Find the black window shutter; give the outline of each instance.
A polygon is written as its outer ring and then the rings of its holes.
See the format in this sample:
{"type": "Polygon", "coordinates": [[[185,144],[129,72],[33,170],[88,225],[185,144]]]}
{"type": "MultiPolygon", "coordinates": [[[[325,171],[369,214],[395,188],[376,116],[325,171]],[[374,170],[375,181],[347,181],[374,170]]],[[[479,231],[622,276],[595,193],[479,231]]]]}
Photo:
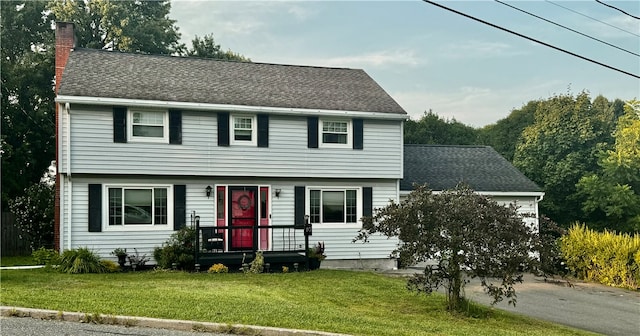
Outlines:
{"type": "Polygon", "coordinates": [[[303,227],[305,223],[305,186],[295,186],[294,191],[294,206],[295,220],[294,224],[298,227],[303,227]]]}
{"type": "Polygon", "coordinates": [[[372,191],[372,187],[363,187],[363,216],[371,217],[373,213],[373,208],[372,191]]]}
{"type": "Polygon", "coordinates": [[[363,149],[363,119],[353,119],[353,149],[363,149]]]}
{"type": "Polygon", "coordinates": [[[179,110],[175,110],[171,109],[173,110],[169,110],[169,144],[182,144],[182,112],[179,110]]]}
{"type": "Polygon", "coordinates": [[[318,148],[318,117],[309,117],[307,118],[308,130],[308,148],[318,148]]]}
{"type": "Polygon", "coordinates": [[[176,231],[186,226],[186,185],[174,185],[174,230],[176,231]]]}
{"type": "Polygon", "coordinates": [[[113,107],[113,141],[116,143],[127,143],[127,125],[126,121],[127,117],[127,107],[113,107]]]}
{"type": "Polygon", "coordinates": [[[264,114],[258,114],[257,117],[257,147],[269,147],[269,119],[268,115],[264,114]]]}
{"type": "Polygon", "coordinates": [[[229,112],[218,112],[218,146],[229,146],[229,112]]]}
{"type": "Polygon", "coordinates": [[[102,184],[88,184],[88,207],[89,211],[88,226],[88,232],[102,232],[102,184]]]}

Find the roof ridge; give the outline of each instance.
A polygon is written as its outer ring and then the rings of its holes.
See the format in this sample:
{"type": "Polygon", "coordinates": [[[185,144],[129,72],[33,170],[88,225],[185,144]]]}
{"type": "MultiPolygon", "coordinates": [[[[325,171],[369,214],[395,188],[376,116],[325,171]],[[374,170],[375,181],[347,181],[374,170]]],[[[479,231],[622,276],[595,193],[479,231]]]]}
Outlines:
{"type": "Polygon", "coordinates": [[[363,71],[365,70],[359,68],[339,67],[318,66],[293,64],[262,62],[255,62],[251,61],[247,62],[235,60],[231,60],[211,58],[192,56],[187,56],[163,54],[151,54],[128,52],[117,50],[109,50],[77,47],[72,49],[74,50],[104,53],[115,53],[140,57],[152,57],[195,60],[232,63],[242,64],[263,65],[290,67],[310,68],[325,69],[342,70],[363,71]]]}

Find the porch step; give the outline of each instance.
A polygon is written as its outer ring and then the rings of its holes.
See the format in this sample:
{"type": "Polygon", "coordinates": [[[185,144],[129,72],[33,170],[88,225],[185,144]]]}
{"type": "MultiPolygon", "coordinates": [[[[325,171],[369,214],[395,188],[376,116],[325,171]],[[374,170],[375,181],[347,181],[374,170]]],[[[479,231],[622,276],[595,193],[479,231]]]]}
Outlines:
{"type": "MultiPolygon", "coordinates": [[[[255,258],[255,254],[252,252],[227,252],[225,253],[200,253],[197,261],[201,266],[201,270],[207,270],[211,265],[219,263],[232,267],[236,266],[241,267],[244,256],[244,263],[250,263],[255,258]]],[[[263,255],[266,263],[270,263],[273,269],[275,269],[281,265],[292,265],[297,262],[301,268],[305,268],[307,260],[303,252],[287,252],[265,251],[263,255]]]]}

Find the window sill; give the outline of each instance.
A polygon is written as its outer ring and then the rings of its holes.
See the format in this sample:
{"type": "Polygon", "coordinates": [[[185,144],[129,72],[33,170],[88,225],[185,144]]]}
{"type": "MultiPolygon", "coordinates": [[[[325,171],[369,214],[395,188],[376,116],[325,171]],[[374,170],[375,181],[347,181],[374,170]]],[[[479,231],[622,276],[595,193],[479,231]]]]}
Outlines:
{"type": "Polygon", "coordinates": [[[118,225],[109,225],[103,228],[103,232],[137,232],[158,231],[173,231],[173,225],[130,225],[126,226],[118,225]]]}

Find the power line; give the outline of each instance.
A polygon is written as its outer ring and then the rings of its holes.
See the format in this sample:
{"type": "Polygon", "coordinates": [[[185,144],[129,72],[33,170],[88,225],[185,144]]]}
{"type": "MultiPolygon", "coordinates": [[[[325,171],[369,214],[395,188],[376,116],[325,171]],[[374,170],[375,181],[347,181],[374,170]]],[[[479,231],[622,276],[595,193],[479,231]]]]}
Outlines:
{"type": "Polygon", "coordinates": [[[620,50],[631,54],[640,57],[640,54],[636,53],[615,45],[583,33],[573,29],[557,23],[524,10],[514,6],[506,3],[499,0],[494,0],[494,1],[529,15],[535,17],[539,19],[571,31],[591,39],[607,45],[620,50]]]}
{"type": "Polygon", "coordinates": [[[576,11],[572,9],[561,5],[549,0],[544,0],[547,2],[554,5],[582,16],[596,21],[611,27],[630,34],[635,36],[640,37],[640,35],[637,34],[626,30],[616,26],[610,24],[600,20],[584,14],[576,11]]]}
{"type": "Polygon", "coordinates": [[[603,2],[599,0],[595,0],[596,2],[601,4],[607,7],[614,9],[627,15],[633,18],[640,20],[640,17],[630,14],[623,10],[617,7],[603,2]]]}
{"type": "Polygon", "coordinates": [[[463,16],[476,21],[483,23],[490,26],[529,40],[543,45],[579,58],[607,68],[640,79],[640,76],[606,64],[600,62],[575,53],[569,51],[544,42],[519,33],[508,29],[483,20],[442,5],[429,0],[422,0],[425,2],[436,6],[463,16]]]}

